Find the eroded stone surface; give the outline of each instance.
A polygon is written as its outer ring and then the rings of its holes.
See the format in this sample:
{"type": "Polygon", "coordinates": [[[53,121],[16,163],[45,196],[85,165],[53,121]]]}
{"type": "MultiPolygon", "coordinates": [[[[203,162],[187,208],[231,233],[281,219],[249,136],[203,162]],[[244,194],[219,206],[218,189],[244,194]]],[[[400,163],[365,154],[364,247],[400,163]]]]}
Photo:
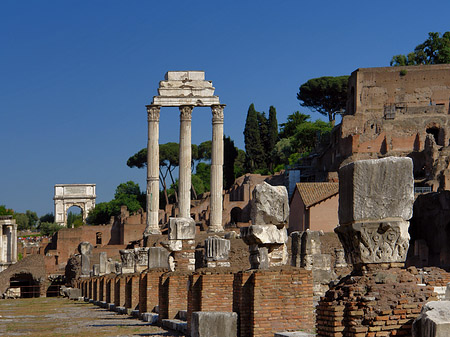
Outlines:
{"type": "Polygon", "coordinates": [[[288,237],[286,228],[279,229],[274,225],[251,225],[250,227],[241,227],[241,237],[244,242],[249,245],[273,245],[273,244],[277,245],[286,244],[288,237]]]}
{"type": "Polygon", "coordinates": [[[412,208],[414,200],[414,191],[413,164],[411,158],[389,157],[388,158],[357,161],[346,165],[340,168],[339,173],[339,220],[340,224],[346,224],[355,221],[375,220],[389,218],[400,218],[404,220],[409,220],[412,215],[412,208]]]}
{"type": "Polygon", "coordinates": [[[362,223],[361,222],[338,226],[335,231],[344,247],[348,261],[354,265],[371,263],[405,262],[406,256],[409,246],[409,234],[408,232],[409,222],[401,220],[387,220],[383,221],[362,223]]]}
{"type": "Polygon", "coordinates": [[[255,187],[253,191],[253,197],[251,207],[251,220],[253,225],[258,225],[271,224],[279,226],[279,225],[284,226],[289,215],[289,203],[287,189],[283,186],[273,186],[265,182],[263,182],[255,187]]]}
{"type": "Polygon", "coordinates": [[[190,240],[195,239],[195,221],[191,218],[169,218],[169,225],[168,236],[169,240],[190,240]]]}
{"type": "Polygon", "coordinates": [[[412,337],[446,337],[450,336],[450,301],[432,301],[425,304],[422,308],[420,315],[414,320],[412,330],[412,337]]]}

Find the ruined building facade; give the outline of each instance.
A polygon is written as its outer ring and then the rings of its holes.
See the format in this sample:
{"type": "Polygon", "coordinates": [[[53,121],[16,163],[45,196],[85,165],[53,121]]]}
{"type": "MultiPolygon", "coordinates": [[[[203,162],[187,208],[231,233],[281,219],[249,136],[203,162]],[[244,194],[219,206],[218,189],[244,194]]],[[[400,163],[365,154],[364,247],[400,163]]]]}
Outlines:
{"type": "Polygon", "coordinates": [[[347,108],[341,124],[335,127],[332,133],[330,145],[317,160],[317,168],[324,173],[336,171],[342,163],[362,159],[371,159],[389,156],[410,156],[414,162],[414,174],[417,187],[423,182],[434,190],[450,188],[448,180],[448,163],[445,154],[449,145],[450,131],[449,106],[450,92],[450,65],[418,66],[371,68],[359,68],[350,75],[349,82],[347,108]]]}

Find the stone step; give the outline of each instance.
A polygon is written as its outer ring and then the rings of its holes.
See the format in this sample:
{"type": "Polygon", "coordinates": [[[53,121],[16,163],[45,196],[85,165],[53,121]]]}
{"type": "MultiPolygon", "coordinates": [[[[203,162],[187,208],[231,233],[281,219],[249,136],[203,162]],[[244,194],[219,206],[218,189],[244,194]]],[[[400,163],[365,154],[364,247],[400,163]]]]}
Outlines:
{"type": "Polygon", "coordinates": [[[177,331],[182,333],[185,334],[187,333],[187,322],[177,319],[163,319],[161,323],[162,327],[168,329],[177,331]]]}
{"type": "Polygon", "coordinates": [[[274,337],[316,337],[316,334],[314,333],[309,333],[301,331],[296,331],[292,332],[292,331],[290,332],[278,332],[274,334],[274,337]]]}
{"type": "Polygon", "coordinates": [[[148,322],[153,325],[155,325],[157,324],[159,315],[155,313],[151,312],[145,312],[147,313],[142,313],[141,318],[144,322],[148,322]]]}
{"type": "Polygon", "coordinates": [[[131,310],[131,316],[134,318],[138,318],[139,320],[140,313],[139,315],[139,310],[131,310]]]}
{"type": "Polygon", "coordinates": [[[178,313],[177,317],[178,319],[183,321],[187,321],[187,310],[180,310],[178,313]]]}

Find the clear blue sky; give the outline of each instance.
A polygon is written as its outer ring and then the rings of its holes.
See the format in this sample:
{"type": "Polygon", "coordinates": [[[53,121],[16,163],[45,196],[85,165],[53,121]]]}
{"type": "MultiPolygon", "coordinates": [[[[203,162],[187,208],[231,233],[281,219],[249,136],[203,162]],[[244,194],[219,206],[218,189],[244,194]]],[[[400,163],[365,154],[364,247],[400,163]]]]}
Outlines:
{"type": "MultiPolygon", "coordinates": [[[[361,67],[388,66],[392,55],[408,52],[425,40],[429,31],[445,32],[449,29],[450,2],[446,1],[370,1],[150,1],[61,1],[1,0],[0,5],[0,139],[2,147],[0,163],[0,203],[19,212],[29,209],[41,215],[53,211],[53,185],[59,183],[97,183],[97,202],[112,200],[116,185],[132,179],[145,188],[146,171],[126,167],[127,158],[146,145],[147,125],[145,105],[151,102],[160,81],[168,70],[205,70],[207,80],[211,80],[222,103],[226,104],[224,132],[233,138],[237,146],[243,148],[243,130],[248,106],[253,102],[259,111],[268,111],[270,104],[277,108],[278,122],[282,124],[293,111],[311,112],[300,107],[296,97],[299,85],[314,77],[345,75],[361,67]]],[[[192,141],[197,144],[211,138],[211,110],[196,108],[193,117],[192,141]]],[[[179,112],[175,109],[163,108],[161,112],[160,142],[178,141],[179,112]]],[[[320,118],[319,114],[311,113],[313,120],[320,118]]]]}

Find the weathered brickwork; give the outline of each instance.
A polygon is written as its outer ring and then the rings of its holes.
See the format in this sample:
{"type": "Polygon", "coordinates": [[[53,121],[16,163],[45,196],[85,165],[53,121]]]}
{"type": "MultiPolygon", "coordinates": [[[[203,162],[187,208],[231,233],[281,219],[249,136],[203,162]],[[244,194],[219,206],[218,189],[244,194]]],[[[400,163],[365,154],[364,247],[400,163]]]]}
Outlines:
{"type": "Polygon", "coordinates": [[[418,275],[406,269],[393,268],[387,270],[369,271],[362,276],[350,275],[342,279],[338,285],[328,291],[325,296],[321,298],[316,312],[317,318],[317,330],[318,336],[349,337],[360,337],[364,336],[371,337],[392,336],[396,335],[403,336],[411,336],[411,328],[413,320],[420,312],[422,305],[428,301],[437,299],[433,291],[433,286],[429,285],[417,286],[422,281],[418,275]]]}
{"type": "Polygon", "coordinates": [[[188,331],[190,331],[191,317],[193,312],[198,311],[208,311],[233,312],[233,284],[234,276],[231,272],[223,273],[219,273],[211,269],[211,271],[207,271],[197,272],[189,276],[188,305],[187,315],[188,331]]]}
{"type": "Polygon", "coordinates": [[[138,309],[139,301],[139,274],[130,274],[132,275],[127,275],[125,278],[125,308],[128,308],[134,310],[138,309]]]}
{"type": "Polygon", "coordinates": [[[312,280],[311,271],[293,267],[284,267],[277,270],[263,270],[239,272],[235,274],[233,289],[233,310],[239,314],[239,337],[273,336],[275,332],[290,330],[303,330],[310,331],[314,329],[312,280]]]}
{"type": "Polygon", "coordinates": [[[160,276],[165,272],[161,271],[153,271],[149,270],[151,271],[144,272],[140,275],[139,288],[139,313],[154,312],[155,307],[159,305],[159,280],[160,276]]]}
{"type": "Polygon", "coordinates": [[[189,277],[189,273],[169,272],[161,275],[159,282],[159,322],[163,319],[171,319],[175,318],[180,310],[187,310],[187,288],[189,277]]]}
{"type": "Polygon", "coordinates": [[[124,307],[125,305],[126,280],[125,276],[121,275],[115,278],[114,283],[115,281],[114,292],[114,303],[116,307],[124,307]]]}

